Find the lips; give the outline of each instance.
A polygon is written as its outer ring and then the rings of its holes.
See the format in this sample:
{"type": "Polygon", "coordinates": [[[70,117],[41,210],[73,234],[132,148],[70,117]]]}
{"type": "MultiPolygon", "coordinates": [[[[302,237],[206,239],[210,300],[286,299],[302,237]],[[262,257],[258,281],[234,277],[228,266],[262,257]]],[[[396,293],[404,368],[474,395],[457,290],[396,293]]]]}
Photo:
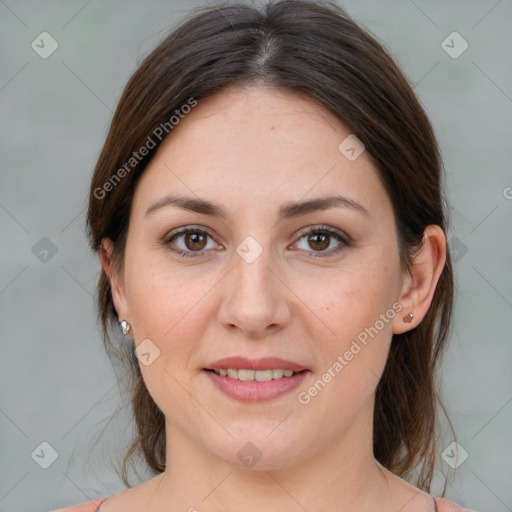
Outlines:
{"type": "Polygon", "coordinates": [[[238,356],[220,359],[214,362],[204,369],[204,373],[220,392],[240,402],[252,403],[272,400],[289,393],[300,385],[310,372],[307,368],[293,361],[271,357],[256,359],[251,359],[238,356]],[[262,379],[258,378],[258,374],[267,374],[268,370],[291,373],[291,376],[284,376],[270,379],[266,378],[262,379]],[[246,374],[252,378],[251,372],[257,375],[255,379],[245,380],[246,374]],[[239,381],[241,370],[245,378],[239,381]],[[236,373],[230,377],[225,373],[236,373]]]}
{"type": "Polygon", "coordinates": [[[297,373],[307,369],[307,368],[293,361],[272,357],[268,357],[256,359],[250,359],[239,356],[234,356],[221,359],[215,361],[205,368],[207,370],[234,369],[261,370],[270,370],[275,369],[290,370],[297,373]]]}

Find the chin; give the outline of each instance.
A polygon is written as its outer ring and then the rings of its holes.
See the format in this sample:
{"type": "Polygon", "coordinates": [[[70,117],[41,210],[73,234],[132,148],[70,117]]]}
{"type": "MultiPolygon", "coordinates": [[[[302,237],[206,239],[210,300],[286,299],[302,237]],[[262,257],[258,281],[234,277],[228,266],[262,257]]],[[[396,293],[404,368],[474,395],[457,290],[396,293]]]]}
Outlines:
{"type": "MultiPolygon", "coordinates": [[[[295,436],[284,429],[278,433],[277,429],[271,433],[272,429],[255,429],[253,424],[238,432],[233,438],[226,436],[221,443],[215,442],[210,447],[213,454],[228,464],[235,467],[258,470],[269,470],[284,469],[298,463],[305,451],[297,447],[306,447],[306,439],[295,436]]],[[[212,444],[211,441],[204,444],[212,444]]],[[[275,430],[276,422],[273,427],[275,430]]]]}

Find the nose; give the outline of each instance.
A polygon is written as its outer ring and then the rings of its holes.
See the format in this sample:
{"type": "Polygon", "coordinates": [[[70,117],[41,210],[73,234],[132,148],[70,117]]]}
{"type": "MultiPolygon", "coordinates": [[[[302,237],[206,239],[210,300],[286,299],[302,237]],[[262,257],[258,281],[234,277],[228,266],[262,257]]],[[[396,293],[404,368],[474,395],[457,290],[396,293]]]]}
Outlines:
{"type": "Polygon", "coordinates": [[[291,320],[291,310],[288,298],[292,295],[276,265],[271,259],[269,251],[265,250],[253,261],[247,260],[237,254],[234,255],[233,267],[224,280],[223,299],[219,312],[219,320],[226,329],[233,331],[238,330],[247,338],[260,339],[284,328],[291,320]]]}

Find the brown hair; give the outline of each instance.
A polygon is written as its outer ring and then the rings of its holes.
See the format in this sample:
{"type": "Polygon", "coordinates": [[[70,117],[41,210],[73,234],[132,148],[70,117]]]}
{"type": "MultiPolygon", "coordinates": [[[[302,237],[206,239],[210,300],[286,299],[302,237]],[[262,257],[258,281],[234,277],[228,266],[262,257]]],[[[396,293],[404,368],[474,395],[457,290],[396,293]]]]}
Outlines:
{"type": "MultiPolygon", "coordinates": [[[[261,84],[303,93],[329,110],[361,140],[375,163],[381,180],[393,204],[402,264],[406,269],[422,240],[426,225],[434,224],[447,231],[446,209],[441,187],[441,160],[431,125],[406,78],[385,49],[334,3],[289,0],[271,2],[260,8],[241,3],[221,5],[200,9],[164,39],[145,59],[127,83],[115,113],[92,179],[87,224],[92,249],[99,252],[102,239],[107,236],[114,241],[113,262],[121,270],[132,200],[137,182],[160,142],[143,157],[132,160],[134,152],[145,145],[158,127],[169,126],[169,119],[192,98],[197,102],[231,84],[261,84]]],[[[393,337],[387,363],[377,388],[374,416],[374,456],[381,464],[399,476],[410,480],[416,470],[415,484],[428,492],[435,467],[438,391],[435,371],[448,335],[453,303],[452,267],[449,253],[429,310],[421,323],[414,329],[393,337]]],[[[123,461],[122,479],[128,487],[127,464],[133,454],[142,455],[152,471],[159,473],[165,470],[165,429],[164,416],[152,399],[144,383],[133,351],[124,355],[110,339],[109,332],[113,327],[119,332],[108,276],[102,271],[97,290],[98,318],[101,322],[104,342],[109,355],[124,358],[130,370],[132,406],[138,432],[123,461]]]]}

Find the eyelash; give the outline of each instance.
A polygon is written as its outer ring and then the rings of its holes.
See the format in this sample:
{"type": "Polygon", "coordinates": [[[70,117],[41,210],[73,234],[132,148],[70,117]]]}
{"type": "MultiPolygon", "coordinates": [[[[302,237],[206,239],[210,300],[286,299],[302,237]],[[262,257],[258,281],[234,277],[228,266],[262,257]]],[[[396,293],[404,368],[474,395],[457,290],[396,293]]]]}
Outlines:
{"type": "MultiPolygon", "coordinates": [[[[343,249],[351,245],[351,241],[349,237],[331,229],[325,226],[320,226],[318,227],[312,227],[301,233],[299,237],[299,241],[305,237],[315,234],[325,234],[335,238],[340,242],[339,246],[328,251],[313,251],[310,255],[310,257],[321,258],[337,255],[343,249]]],[[[175,239],[182,235],[192,233],[211,236],[209,232],[202,229],[186,227],[171,234],[163,240],[164,245],[168,246],[172,252],[184,257],[198,257],[202,255],[203,251],[184,251],[180,249],[171,248],[171,242],[175,239]]]]}

